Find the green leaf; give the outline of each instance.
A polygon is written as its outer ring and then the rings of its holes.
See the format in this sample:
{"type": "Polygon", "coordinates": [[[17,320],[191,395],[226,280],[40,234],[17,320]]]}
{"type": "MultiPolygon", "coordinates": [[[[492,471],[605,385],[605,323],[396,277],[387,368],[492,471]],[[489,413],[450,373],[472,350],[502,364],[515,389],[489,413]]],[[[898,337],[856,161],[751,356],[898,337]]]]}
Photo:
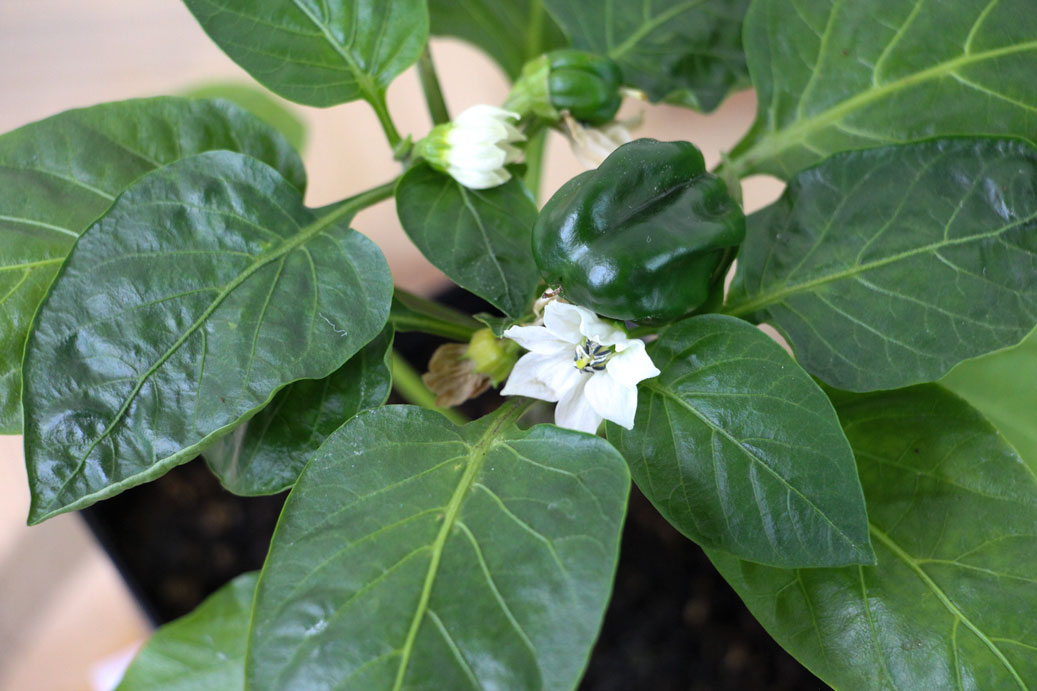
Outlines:
{"type": "Polygon", "coordinates": [[[282,389],[265,408],[230,434],[223,437],[204,453],[206,462],[225,488],[236,494],[248,496],[274,494],[290,488],[297,480],[304,465],[328,436],[358,412],[382,405],[387,399],[391,386],[390,358],[393,338],[392,329],[388,327],[334,373],[322,379],[298,381],[282,389]]]}
{"type": "Polygon", "coordinates": [[[232,59],[263,85],[284,98],[306,105],[325,107],[363,98],[374,103],[381,101],[385,90],[394,78],[417,60],[428,36],[428,15],[425,0],[333,0],[329,2],[314,0],[184,0],[185,4],[212,40],[232,59]]]}
{"type": "Polygon", "coordinates": [[[81,236],[39,310],[27,343],[24,366],[25,446],[31,494],[30,523],[82,507],[149,480],[190,459],[267,404],[276,391],[295,380],[326,377],[381,331],[388,315],[393,283],[384,258],[374,244],[346,226],[350,205],[319,219],[302,205],[300,191],[263,163],[232,152],[209,152],[154,171],[121,195],[109,211],[81,236]]]}
{"type": "Polygon", "coordinates": [[[1037,329],[1018,346],[961,363],[953,368],[941,381],[941,385],[959,395],[983,413],[1018,451],[1030,468],[1037,472],[1037,386],[1037,329]]]}
{"type": "Polygon", "coordinates": [[[244,689],[244,662],[249,620],[258,572],[249,572],[236,578],[209,597],[192,612],[159,628],[137,654],[124,676],[116,691],[235,691],[244,689]]]}
{"type": "Polygon", "coordinates": [[[496,60],[512,80],[516,79],[527,61],[549,51],[566,46],[566,39],[557,25],[543,9],[541,0],[428,0],[432,34],[458,37],[479,47],[496,60]]]}
{"type": "Polygon", "coordinates": [[[280,132],[296,151],[302,151],[305,145],[307,134],[305,123],[286,103],[269,92],[257,86],[232,82],[216,82],[200,85],[186,90],[183,95],[195,99],[225,99],[241,107],[280,132]]]}
{"type": "Polygon", "coordinates": [[[509,405],[504,411],[458,428],[436,412],[409,406],[390,406],[359,414],[330,437],[303,472],[282,513],[258,587],[246,666],[247,683],[254,689],[333,687],[340,689],[439,688],[559,689],[575,688],[599,628],[611,588],[630,480],[621,456],[601,438],[542,424],[522,432],[513,423],[516,410],[509,405]]]}
{"type": "Polygon", "coordinates": [[[1031,0],[955,0],[951,2],[925,2],[921,0],[884,0],[880,3],[821,0],[756,0],[746,16],[744,37],[750,73],[758,95],[758,116],[749,136],[732,151],[734,168],[742,175],[765,172],[786,177],[836,152],[952,135],[1018,136],[1037,141],[1037,95],[1032,86],[1037,67],[1037,16],[1031,0]]]}
{"type": "Polygon", "coordinates": [[[1037,324],[1037,150],[1021,142],[978,139],[957,139],[839,154],[794,178],[778,202],[751,216],[726,312],[772,322],[786,334],[804,368],[835,387],[857,391],[897,388],[938,378],[961,360],[1018,343],[1037,324]]]}
{"type": "Polygon", "coordinates": [[[481,328],[480,323],[465,313],[396,288],[394,294],[390,314],[390,321],[398,332],[419,331],[466,343],[475,331],[481,328]]]}
{"type": "Polygon", "coordinates": [[[503,185],[488,190],[471,190],[424,164],[413,168],[402,177],[396,191],[397,213],[405,231],[425,257],[457,284],[483,298],[514,318],[529,312],[540,277],[531,252],[531,236],[538,209],[520,180],[513,178],[503,185]]]}
{"type": "Polygon", "coordinates": [[[115,197],[141,175],[187,156],[215,149],[238,151],[266,162],[303,191],[306,177],[299,157],[276,132],[230,103],[161,98],[125,101],[68,111],[0,136],[0,434],[21,434],[21,361],[30,321],[76,237],[110,206],[115,197]]]}
{"type": "Polygon", "coordinates": [[[623,454],[641,491],[678,530],[705,547],[719,548],[757,562],[787,566],[841,565],[872,562],[865,507],[851,451],[832,407],[824,393],[776,342],[746,322],[721,315],[696,316],[668,328],[649,352],[661,375],[641,383],[634,427],[629,431],[609,422],[608,437],[623,454]]]}
{"type": "Polygon", "coordinates": [[[772,636],[830,686],[848,689],[1033,689],[1037,682],[1037,478],[979,414],[962,401],[933,385],[858,396],[838,409],[855,454],[868,505],[878,565],[835,569],[782,570],[744,562],[718,551],[708,551],[710,558],[772,636]]]}
{"type": "Polygon", "coordinates": [[[732,89],[747,82],[746,60],[741,43],[742,21],[750,0],[645,0],[638,3],[608,0],[544,0],[547,8],[567,34],[573,47],[607,55],[617,61],[623,69],[625,81],[645,91],[651,100],[677,103],[706,111],[713,110],[732,89]]]}

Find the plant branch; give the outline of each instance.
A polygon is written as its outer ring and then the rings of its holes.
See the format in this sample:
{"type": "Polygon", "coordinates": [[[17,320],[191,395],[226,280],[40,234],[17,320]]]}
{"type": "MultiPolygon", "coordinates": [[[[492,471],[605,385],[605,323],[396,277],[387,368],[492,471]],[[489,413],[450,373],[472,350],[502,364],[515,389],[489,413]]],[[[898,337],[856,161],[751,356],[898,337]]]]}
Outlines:
{"type": "Polygon", "coordinates": [[[524,181],[538,205],[540,192],[543,164],[545,156],[547,136],[547,128],[541,128],[529,137],[526,148],[526,154],[525,159],[527,168],[524,177],[524,181]]]}
{"type": "Polygon", "coordinates": [[[430,115],[434,125],[447,123],[451,121],[432,58],[428,43],[426,43],[417,63],[419,77],[430,115]]]}
{"type": "Polygon", "coordinates": [[[379,186],[314,210],[318,217],[327,218],[329,222],[339,220],[344,217],[350,218],[360,211],[393,196],[399,177],[394,179],[379,186]]]}
{"type": "Polygon", "coordinates": [[[469,420],[458,411],[450,408],[442,408],[435,405],[435,396],[427,387],[416,370],[400,355],[394,350],[391,357],[393,387],[399,395],[409,403],[440,412],[456,424],[465,424],[469,420]]]}

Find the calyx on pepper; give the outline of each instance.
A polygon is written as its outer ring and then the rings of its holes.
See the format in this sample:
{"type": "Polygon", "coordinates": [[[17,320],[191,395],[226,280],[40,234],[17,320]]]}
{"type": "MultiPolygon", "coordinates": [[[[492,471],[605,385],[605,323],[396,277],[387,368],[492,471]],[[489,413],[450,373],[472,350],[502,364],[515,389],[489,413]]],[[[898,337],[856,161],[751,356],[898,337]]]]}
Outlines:
{"type": "Polygon", "coordinates": [[[688,142],[661,142],[651,139],[639,139],[619,147],[596,169],[576,176],[560,188],[544,206],[533,229],[532,249],[537,265],[549,285],[560,285],[564,298],[608,317],[633,321],[669,321],[700,307],[707,300],[734,248],[745,238],[745,217],[740,207],[731,197],[723,180],[707,172],[700,150],[688,142]]]}
{"type": "Polygon", "coordinates": [[[615,115],[621,103],[622,72],[618,65],[610,58],[593,53],[571,49],[561,49],[543,55],[527,63],[504,104],[504,108],[524,115],[535,114],[554,123],[561,119],[561,111],[568,111],[577,120],[594,125],[610,121],[615,115]]]}

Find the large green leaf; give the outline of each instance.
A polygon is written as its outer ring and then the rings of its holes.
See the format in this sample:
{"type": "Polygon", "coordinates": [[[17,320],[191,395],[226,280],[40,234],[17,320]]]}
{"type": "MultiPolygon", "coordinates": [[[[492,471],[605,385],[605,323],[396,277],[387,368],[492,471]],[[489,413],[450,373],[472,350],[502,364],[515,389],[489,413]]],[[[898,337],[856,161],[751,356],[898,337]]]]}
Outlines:
{"type": "Polygon", "coordinates": [[[138,653],[124,675],[116,691],[235,691],[244,689],[244,662],[249,620],[258,573],[250,572],[239,576],[209,597],[192,612],[158,629],[138,653]]]}
{"type": "Polygon", "coordinates": [[[224,82],[208,82],[188,89],[183,92],[184,97],[196,99],[225,99],[241,107],[280,132],[296,151],[302,151],[306,143],[307,131],[306,125],[291,105],[254,83],[224,82]]]}
{"type": "Polygon", "coordinates": [[[954,0],[950,3],[919,0],[885,0],[878,2],[815,0],[756,0],[746,17],[744,37],[749,66],[760,104],[754,129],[732,153],[737,173],[766,172],[787,176],[835,152],[948,135],[1012,135],[1037,140],[1037,95],[1032,86],[1037,70],[1037,17],[1032,0],[954,0]]]}
{"type": "Polygon", "coordinates": [[[184,0],[185,4],[214,42],[257,81],[284,98],[307,105],[325,107],[363,98],[373,103],[380,102],[391,80],[417,60],[428,35],[428,14],[425,0],[184,0]]]}
{"type": "Polygon", "coordinates": [[[432,34],[454,36],[476,45],[494,58],[512,79],[518,78],[524,63],[540,54],[566,45],[565,37],[550,16],[544,11],[541,0],[428,0],[432,34]]]}
{"type": "Polygon", "coordinates": [[[0,136],[0,433],[21,433],[21,360],[30,321],[58,269],[79,234],[97,218],[127,186],[143,174],[181,158],[214,149],[239,151],[270,164],[302,191],[306,174],[296,152],[273,130],[230,103],[162,97],[121,102],[68,111],[0,136]]]}
{"type": "Polygon", "coordinates": [[[1037,682],[1037,478],[979,414],[962,401],[930,384],[910,389],[857,396],[837,406],[855,452],[868,506],[878,565],[830,569],[781,570],[740,561],[717,550],[708,555],[768,631],[806,666],[837,689],[1033,689],[1037,682]]]}
{"type": "Polygon", "coordinates": [[[622,452],[641,491],[677,529],[703,546],[720,548],[754,561],[783,566],[840,565],[872,562],[865,507],[851,451],[830,402],[814,382],[776,342],[746,322],[721,315],[693,317],[666,330],[649,353],[662,374],[641,384],[634,428],[629,431],[609,422],[608,438],[622,452]]]}
{"type": "Polygon", "coordinates": [[[295,483],[304,465],[329,435],[359,411],[376,407],[386,402],[391,386],[390,358],[393,338],[392,328],[387,328],[332,374],[322,379],[298,381],[282,389],[264,409],[204,452],[206,462],[227,490],[245,496],[272,494],[288,489],[295,483]]]}
{"type": "Polygon", "coordinates": [[[741,46],[742,21],[750,0],[644,0],[640,2],[615,0],[545,0],[546,6],[565,31],[574,47],[608,55],[621,64],[626,82],[645,91],[651,100],[679,103],[706,111],[714,109],[732,88],[742,85],[747,79],[746,59],[741,46]]]}
{"type": "Polygon", "coordinates": [[[600,438],[543,424],[522,432],[513,423],[513,408],[458,428],[437,413],[416,407],[390,406],[359,414],[330,437],[303,472],[284,508],[258,587],[246,666],[247,683],[254,689],[333,687],[340,689],[562,689],[575,687],[597,633],[610,592],[630,479],[620,454],[600,438]]]}
{"type": "Polygon", "coordinates": [[[425,256],[457,284],[487,300],[510,316],[519,316],[529,312],[539,279],[539,274],[530,249],[532,228],[537,217],[537,208],[521,181],[514,177],[503,185],[488,190],[471,190],[426,165],[418,165],[401,177],[396,193],[398,216],[406,233],[425,256]]]}
{"type": "Polygon", "coordinates": [[[940,383],[966,400],[983,413],[1004,435],[1033,470],[1037,473],[1037,329],[1018,346],[961,363],[954,368],[940,383]]]}
{"type": "Polygon", "coordinates": [[[346,226],[350,205],[319,219],[302,205],[300,191],[263,163],[232,152],[209,152],[154,171],[123,193],[108,212],[81,236],[40,308],[27,343],[24,365],[25,448],[32,499],[29,519],[34,523],[61,512],[79,508],[156,477],[193,456],[264,406],[278,389],[295,380],[328,376],[378,333],[387,319],[392,290],[390,271],[376,245],[346,226]]]}
{"type": "Polygon", "coordinates": [[[983,139],[954,139],[840,154],[795,177],[777,203],[751,216],[726,312],[769,320],[785,332],[806,369],[836,387],[858,391],[895,388],[939,378],[961,360],[1018,343],[1037,324],[1037,150],[1021,142],[983,139]]]}

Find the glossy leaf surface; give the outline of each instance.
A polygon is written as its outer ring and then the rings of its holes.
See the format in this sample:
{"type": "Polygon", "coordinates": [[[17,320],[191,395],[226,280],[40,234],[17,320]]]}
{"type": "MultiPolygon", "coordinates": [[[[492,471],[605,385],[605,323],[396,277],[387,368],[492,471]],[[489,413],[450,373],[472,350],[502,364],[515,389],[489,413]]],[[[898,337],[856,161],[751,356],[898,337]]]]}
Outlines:
{"type": "Polygon", "coordinates": [[[827,396],[776,342],[744,321],[718,315],[692,317],[667,329],[649,352],[662,374],[639,385],[638,409],[632,431],[609,422],[608,437],[623,454],[641,491],[677,529],[703,546],[719,548],[751,560],[769,564],[810,566],[867,563],[873,559],[868,537],[865,506],[849,446],[827,396]]]}
{"type": "Polygon", "coordinates": [[[513,80],[517,78],[524,64],[543,53],[566,46],[566,39],[557,25],[545,11],[541,0],[429,0],[430,25],[432,34],[457,37],[478,46],[493,58],[513,80]]]}
{"type": "Polygon", "coordinates": [[[359,414],[330,437],[303,472],[284,508],[258,587],[246,669],[249,688],[273,689],[335,686],[340,689],[443,688],[559,689],[575,687],[598,631],[610,590],[630,480],[622,457],[603,439],[545,424],[522,431],[513,425],[514,408],[457,428],[436,412],[408,406],[390,406],[359,414]]]}
{"type": "Polygon", "coordinates": [[[959,361],[1018,343],[1037,324],[1037,150],[1021,142],[983,139],[957,139],[839,154],[794,178],[778,202],[751,216],[726,312],[770,321],[785,333],[805,368],[835,387],[859,391],[896,388],[937,379],[959,361]]]}
{"type": "Polygon", "coordinates": [[[20,433],[22,428],[20,397],[22,356],[30,322],[54,276],[80,233],[88,227],[128,185],[145,173],[185,157],[213,149],[236,150],[268,163],[301,190],[305,187],[305,173],[299,157],[276,132],[242,110],[227,103],[164,97],[125,101],[68,111],[0,136],[0,433],[20,433]]]}
{"type": "Polygon", "coordinates": [[[208,598],[192,612],[158,629],[138,653],[124,675],[116,691],[234,691],[244,689],[244,662],[249,620],[258,572],[248,572],[236,578],[208,598]]]}
{"type": "Polygon", "coordinates": [[[815,673],[836,689],[1029,689],[1037,685],[1037,499],[1037,478],[984,419],[964,402],[931,384],[909,389],[854,397],[837,407],[854,450],[867,501],[878,565],[830,569],[782,570],[744,562],[715,550],[709,556],[772,636],[815,673]]]}
{"type": "Polygon", "coordinates": [[[122,194],[110,210],[80,238],[41,306],[28,340],[25,359],[25,447],[31,493],[30,521],[34,523],[57,513],[81,507],[158,476],[175,465],[185,462],[266,404],[277,390],[297,379],[327,377],[382,329],[388,314],[393,282],[384,258],[374,244],[348,227],[342,212],[317,219],[302,203],[299,191],[265,164],[232,152],[211,152],[178,162],[148,175],[122,194]]]}
{"type": "Polygon", "coordinates": [[[185,97],[196,99],[224,99],[236,104],[280,132],[295,150],[301,152],[305,146],[307,135],[306,125],[291,105],[256,84],[233,82],[208,82],[182,92],[185,97]]]}
{"type": "Polygon", "coordinates": [[[759,0],[753,3],[745,21],[746,52],[759,103],[757,119],[748,137],[732,153],[739,173],[767,172],[786,177],[836,152],[951,135],[1010,135],[1037,141],[1037,93],[1033,88],[1033,76],[1037,71],[1037,16],[1031,0],[955,0],[949,3],[920,0],[884,0],[880,2],[833,2],[829,0],[759,0]]]}
{"type": "Polygon", "coordinates": [[[225,53],[264,86],[287,99],[307,105],[325,107],[363,98],[372,101],[379,100],[392,79],[417,60],[428,34],[428,13],[424,0],[183,0],[209,36],[225,53]]]}
{"type": "Polygon", "coordinates": [[[503,185],[488,190],[471,190],[426,165],[419,165],[405,174],[397,187],[397,212],[404,230],[423,254],[457,284],[490,302],[510,316],[521,316],[530,310],[539,279],[539,274],[530,249],[532,228],[537,216],[537,208],[520,180],[513,178],[503,185]]]}
{"type": "Polygon", "coordinates": [[[266,407],[232,433],[223,437],[204,453],[207,464],[229,491],[245,496],[272,494],[288,489],[295,483],[304,465],[328,436],[357,412],[383,405],[391,388],[390,356],[393,338],[392,330],[387,328],[331,375],[322,379],[298,381],[282,389],[266,407]]]}
{"type": "Polygon", "coordinates": [[[731,89],[747,81],[746,59],[741,46],[742,22],[749,0],[646,0],[642,2],[626,2],[619,0],[545,0],[546,6],[565,31],[574,47],[610,56],[621,65],[626,82],[646,92],[651,100],[678,103],[706,111],[714,109],[731,89]]]}
{"type": "Polygon", "coordinates": [[[941,385],[959,395],[984,414],[1007,439],[1031,468],[1037,473],[1037,331],[1033,331],[1019,346],[960,363],[940,381],[941,385]]]}

